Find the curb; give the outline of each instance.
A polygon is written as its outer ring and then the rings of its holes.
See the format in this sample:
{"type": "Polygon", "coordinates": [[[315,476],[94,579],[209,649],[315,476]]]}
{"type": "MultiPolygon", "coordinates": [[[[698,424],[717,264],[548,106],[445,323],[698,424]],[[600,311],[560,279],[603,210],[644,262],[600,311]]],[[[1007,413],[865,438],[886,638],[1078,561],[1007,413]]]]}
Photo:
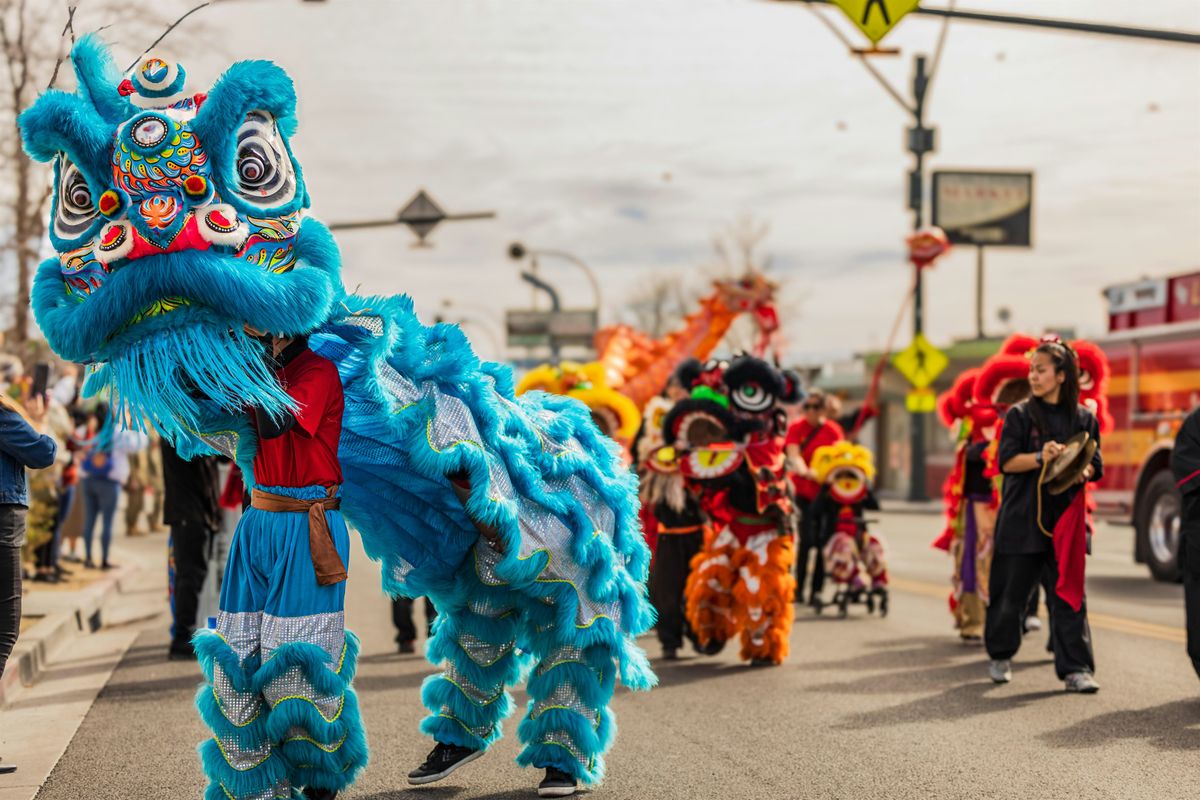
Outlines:
{"type": "MultiPolygon", "coordinates": [[[[43,618],[19,637],[0,680],[0,710],[10,704],[23,688],[34,685],[46,670],[52,655],[78,637],[93,634],[104,626],[106,613],[112,616],[112,609],[121,594],[127,591],[126,584],[134,579],[142,570],[141,564],[132,563],[122,567],[114,574],[98,581],[75,594],[68,603],[56,604],[47,596],[42,596],[43,601],[52,601],[43,618]]],[[[128,624],[138,619],[113,619],[111,624],[128,624]]]]}

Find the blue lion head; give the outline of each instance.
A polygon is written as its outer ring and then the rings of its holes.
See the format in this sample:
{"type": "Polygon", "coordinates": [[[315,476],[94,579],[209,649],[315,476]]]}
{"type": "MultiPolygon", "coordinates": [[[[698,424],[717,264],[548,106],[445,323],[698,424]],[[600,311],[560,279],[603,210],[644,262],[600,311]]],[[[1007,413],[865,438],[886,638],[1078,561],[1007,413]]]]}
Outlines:
{"type": "Polygon", "coordinates": [[[242,331],[246,326],[284,336],[307,333],[325,321],[342,294],[339,255],[327,228],[303,214],[309,203],[303,175],[288,142],[296,127],[294,86],[284,71],[268,61],[235,63],[206,94],[186,95],[184,68],[156,57],[144,58],[124,80],[115,70],[105,46],[92,36],[82,38],[71,51],[78,92],[48,91],[19,117],[26,150],[36,160],[54,163],[54,188],[50,239],[58,255],[39,265],[31,299],[36,320],[57,353],[68,360],[105,365],[100,374],[118,402],[172,430],[196,423],[198,399],[207,399],[232,412],[248,402],[279,410],[289,402],[263,364],[259,345],[242,331]]]}

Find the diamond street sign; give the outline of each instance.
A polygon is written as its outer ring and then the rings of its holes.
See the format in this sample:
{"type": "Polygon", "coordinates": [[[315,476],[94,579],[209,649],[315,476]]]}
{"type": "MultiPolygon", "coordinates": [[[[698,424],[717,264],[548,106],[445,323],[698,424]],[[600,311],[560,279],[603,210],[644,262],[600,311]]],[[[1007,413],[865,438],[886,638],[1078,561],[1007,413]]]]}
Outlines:
{"type": "Polygon", "coordinates": [[[441,222],[447,218],[446,214],[428,194],[422,189],[412,199],[398,215],[397,221],[408,226],[417,236],[420,242],[424,243],[426,236],[441,222]]]}
{"type": "Polygon", "coordinates": [[[901,18],[918,7],[920,0],[832,0],[833,4],[840,8],[853,23],[876,45],[885,37],[901,18]]]}
{"type": "Polygon", "coordinates": [[[916,389],[928,388],[948,365],[948,358],[936,348],[921,334],[917,334],[910,346],[893,357],[892,364],[916,389]]]}

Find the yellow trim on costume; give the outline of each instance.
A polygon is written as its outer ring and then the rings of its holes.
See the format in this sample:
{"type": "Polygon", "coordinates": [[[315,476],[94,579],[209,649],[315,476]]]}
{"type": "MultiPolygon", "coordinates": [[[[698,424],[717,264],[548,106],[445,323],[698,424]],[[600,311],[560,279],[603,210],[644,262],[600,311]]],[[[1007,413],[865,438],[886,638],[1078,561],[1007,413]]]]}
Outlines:
{"type": "Polygon", "coordinates": [[[342,745],[348,737],[348,731],[342,738],[332,745],[326,745],[310,737],[302,735],[286,738],[284,742],[297,742],[301,741],[310,743],[325,752],[331,754],[337,751],[342,745]]]}
{"type": "Polygon", "coordinates": [[[244,769],[240,769],[232,764],[219,738],[213,735],[213,740],[217,743],[219,750],[229,766],[237,772],[245,772],[257,768],[267,761],[272,756],[273,751],[269,750],[266,756],[258,762],[244,769]]]}
{"type": "Polygon", "coordinates": [[[443,674],[440,677],[453,685],[471,702],[478,707],[483,707],[492,704],[502,696],[504,692],[503,687],[490,699],[482,703],[476,702],[472,696],[457,682],[443,674]]]}
{"type": "Polygon", "coordinates": [[[471,735],[477,738],[482,739],[492,733],[496,727],[495,722],[491,725],[486,733],[482,736],[476,733],[461,720],[451,714],[441,712],[437,715],[442,718],[450,719],[456,722],[471,735]]]}
{"type": "Polygon", "coordinates": [[[426,432],[427,441],[431,450],[439,454],[450,450],[460,445],[468,445],[476,447],[482,450],[483,448],[480,443],[467,440],[459,440],[451,443],[443,449],[438,449],[434,444],[432,440],[432,426],[434,419],[432,416],[427,419],[426,432]]]}
{"type": "Polygon", "coordinates": [[[333,723],[339,719],[344,709],[345,699],[344,694],[339,697],[339,706],[337,711],[333,717],[327,718],[315,701],[302,695],[290,695],[282,697],[271,706],[272,711],[285,701],[294,700],[302,700],[310,703],[321,717],[327,723],[333,723]]]}

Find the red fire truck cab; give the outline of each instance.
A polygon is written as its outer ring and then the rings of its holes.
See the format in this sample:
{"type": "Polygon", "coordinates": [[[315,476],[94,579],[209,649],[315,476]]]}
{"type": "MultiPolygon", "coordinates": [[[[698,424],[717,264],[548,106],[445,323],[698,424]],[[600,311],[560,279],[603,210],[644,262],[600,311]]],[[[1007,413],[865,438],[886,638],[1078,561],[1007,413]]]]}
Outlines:
{"type": "Polygon", "coordinates": [[[1099,342],[1109,357],[1112,372],[1109,390],[1110,408],[1116,422],[1115,430],[1102,441],[1106,472],[1095,495],[1101,511],[1113,513],[1130,520],[1135,529],[1134,556],[1138,563],[1146,563],[1156,580],[1179,581],[1180,500],[1169,465],[1175,434],[1186,414],[1200,403],[1200,271],[1112,286],[1104,290],[1109,304],[1109,334],[1099,342]]]}

